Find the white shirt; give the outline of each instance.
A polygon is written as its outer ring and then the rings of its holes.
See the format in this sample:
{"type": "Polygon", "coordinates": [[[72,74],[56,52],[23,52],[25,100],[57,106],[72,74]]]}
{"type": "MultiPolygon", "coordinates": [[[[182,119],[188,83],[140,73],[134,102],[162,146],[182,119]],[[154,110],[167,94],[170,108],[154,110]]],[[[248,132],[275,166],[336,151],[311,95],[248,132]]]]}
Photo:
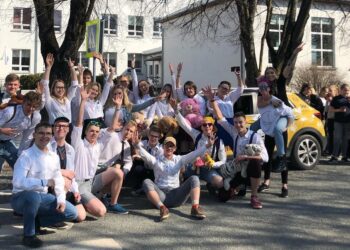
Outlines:
{"type": "MultiPolygon", "coordinates": [[[[100,133],[99,142],[103,145],[99,159],[99,165],[103,165],[108,167],[113,165],[113,163],[121,157],[122,145],[122,132],[110,132],[106,129],[102,129],[100,133]]],[[[131,151],[130,145],[128,141],[124,141],[124,157],[123,159],[124,163],[123,170],[126,175],[129,172],[132,166],[132,162],[131,151]]]]}
{"type": "Polygon", "coordinates": [[[47,110],[49,118],[49,124],[53,124],[55,119],[59,117],[64,117],[68,118],[70,122],[72,121],[71,108],[71,101],[73,98],[75,94],[76,90],[78,86],[78,81],[72,81],[70,88],[68,89],[67,98],[65,98],[65,102],[63,103],[59,102],[56,98],[52,98],[50,92],[49,85],[49,81],[47,80],[41,80],[42,85],[43,84],[44,88],[43,101],[47,110]]]}
{"type": "Polygon", "coordinates": [[[55,194],[57,198],[57,202],[61,203],[65,203],[64,179],[63,178],[60,171],[60,165],[58,155],[50,151],[46,152],[42,151],[34,144],[33,146],[23,152],[18,159],[14,167],[13,182],[13,193],[17,193],[23,191],[35,191],[41,193],[47,193],[48,188],[47,185],[49,179],[53,179],[55,184],[55,194]]]}
{"type": "MultiPolygon", "coordinates": [[[[142,143],[142,147],[153,156],[157,158],[164,154],[162,145],[158,143],[156,146],[152,147],[149,145],[149,141],[148,140],[144,140],[140,143],[142,143]]],[[[146,161],[145,163],[145,167],[149,169],[152,169],[152,166],[148,165],[146,161]]]]}
{"type": "Polygon", "coordinates": [[[75,150],[76,155],[75,158],[75,167],[74,171],[76,180],[79,181],[87,179],[92,179],[95,175],[101,151],[102,151],[103,145],[98,141],[94,144],[89,143],[86,139],[81,139],[82,131],[82,127],[76,127],[74,126],[72,131],[71,138],[72,145],[75,150]]]}
{"type": "MultiPolygon", "coordinates": [[[[184,129],[187,134],[191,136],[194,142],[195,142],[197,137],[201,134],[198,130],[193,128],[188,124],[183,116],[178,112],[175,117],[181,127],[184,129]]],[[[220,143],[218,155],[219,161],[216,161],[213,166],[214,168],[218,168],[225,163],[227,158],[224,144],[222,140],[220,138],[220,143]]],[[[205,146],[208,142],[209,138],[205,135],[202,133],[202,135],[198,142],[197,148],[199,148],[205,146]]],[[[206,154],[207,153],[211,156],[213,148],[216,145],[212,146],[206,150],[206,154]]],[[[215,161],[215,158],[212,159],[215,161]]]]}
{"type": "MultiPolygon", "coordinates": [[[[280,106],[276,108],[271,104],[267,105],[268,106],[258,108],[261,116],[260,119],[260,125],[263,132],[268,135],[273,137],[274,135],[274,129],[278,120],[283,116],[287,116],[290,119],[294,119],[294,117],[292,109],[284,104],[285,103],[281,101],[281,106],[280,106]]],[[[272,96],[271,100],[280,100],[276,97],[272,96]]]]}
{"type": "MultiPolygon", "coordinates": [[[[244,90],[244,87],[238,87],[238,88],[233,91],[232,91],[222,99],[220,98],[216,95],[214,98],[214,99],[217,103],[222,113],[225,118],[233,118],[234,114],[234,106],[235,102],[239,99],[242,94],[244,90]]],[[[209,103],[207,103],[207,106],[210,113],[213,114],[213,109],[211,108],[209,103]]]]}
{"type": "MultiPolygon", "coordinates": [[[[65,143],[64,147],[65,145],[66,159],[66,169],[74,172],[75,167],[74,163],[75,159],[75,151],[73,147],[66,142],[65,143]]],[[[57,154],[57,143],[53,137],[48,145],[49,150],[57,154]]],[[[78,185],[74,177],[72,180],[72,186],[70,191],[75,192],[73,193],[79,192],[78,185]]]]}
{"type": "MultiPolygon", "coordinates": [[[[218,121],[218,123],[230,134],[233,139],[233,148],[235,151],[235,142],[237,137],[238,141],[237,139],[237,145],[236,149],[237,151],[236,156],[241,155],[245,147],[245,145],[249,144],[250,138],[253,132],[254,131],[248,130],[247,129],[247,133],[243,136],[240,136],[237,132],[233,125],[232,125],[224,118],[218,121]]],[[[268,162],[269,157],[262,138],[261,137],[258,133],[255,133],[254,138],[253,136],[252,144],[257,144],[261,146],[262,150],[261,154],[260,155],[263,161],[264,162],[268,162]]]]}
{"type": "Polygon", "coordinates": [[[155,180],[155,184],[161,189],[167,191],[180,187],[179,178],[179,174],[181,167],[195,160],[199,156],[204,154],[207,148],[205,147],[200,148],[188,154],[184,155],[173,155],[173,158],[170,160],[166,159],[163,154],[156,158],[150,154],[143,148],[141,143],[136,147],[140,150],[140,154],[142,158],[147,164],[153,168],[154,172],[155,180]]]}
{"type": "Polygon", "coordinates": [[[106,84],[104,86],[103,90],[99,99],[95,100],[93,100],[89,98],[86,103],[84,109],[84,120],[89,119],[93,119],[100,118],[104,116],[103,107],[107,101],[110,89],[113,84],[112,82],[106,82],[106,84]]]}
{"type": "Polygon", "coordinates": [[[0,134],[0,140],[14,140],[21,136],[22,138],[19,148],[18,155],[20,155],[23,150],[28,148],[32,140],[32,135],[34,131],[35,126],[40,122],[41,118],[39,111],[34,111],[33,115],[27,116],[24,114],[22,105],[16,105],[16,112],[15,116],[11,119],[12,115],[13,117],[15,106],[10,106],[0,111],[0,127],[5,128],[16,128],[17,132],[15,135],[10,135],[0,134]]]}

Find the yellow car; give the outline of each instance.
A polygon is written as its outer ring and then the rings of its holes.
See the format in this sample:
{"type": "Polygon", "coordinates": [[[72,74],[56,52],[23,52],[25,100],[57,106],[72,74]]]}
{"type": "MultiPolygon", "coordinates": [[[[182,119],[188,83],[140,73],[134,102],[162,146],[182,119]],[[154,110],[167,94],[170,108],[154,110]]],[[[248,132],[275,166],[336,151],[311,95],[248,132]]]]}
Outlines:
{"type": "MultiPolygon", "coordinates": [[[[321,115],[319,111],[311,107],[307,104],[294,93],[287,93],[288,98],[292,106],[295,117],[295,121],[288,129],[288,140],[286,154],[290,161],[299,169],[311,169],[316,166],[321,156],[321,154],[326,145],[326,137],[323,123],[320,119],[321,115]]],[[[259,115],[257,106],[258,88],[247,88],[237,102],[235,103],[234,108],[235,112],[239,111],[243,111],[246,115],[248,123],[251,124],[259,118],[259,115]]]]}

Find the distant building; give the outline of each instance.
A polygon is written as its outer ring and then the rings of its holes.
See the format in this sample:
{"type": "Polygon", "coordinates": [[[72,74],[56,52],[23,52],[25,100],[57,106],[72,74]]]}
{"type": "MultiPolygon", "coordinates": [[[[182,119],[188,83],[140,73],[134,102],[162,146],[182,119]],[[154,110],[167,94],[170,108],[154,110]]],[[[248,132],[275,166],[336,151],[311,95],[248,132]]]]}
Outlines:
{"type": "MultiPolygon", "coordinates": [[[[230,80],[235,86],[236,82],[230,70],[230,66],[240,66],[244,71],[244,56],[239,38],[239,20],[234,8],[230,9],[220,17],[222,21],[215,30],[208,27],[208,19],[220,9],[220,1],[214,1],[206,10],[206,17],[201,20],[201,26],[197,20],[193,24],[194,30],[185,30],[181,28],[183,23],[187,22],[197,14],[195,7],[182,9],[171,14],[162,19],[163,35],[163,70],[164,79],[171,79],[166,66],[170,63],[184,62],[182,77],[182,81],[192,80],[200,87],[210,84],[216,86],[221,80],[230,80]],[[235,39],[231,34],[236,34],[235,39]]],[[[350,80],[350,66],[349,62],[350,54],[350,22],[343,12],[350,9],[350,1],[321,0],[323,1],[315,1],[310,12],[310,17],[305,28],[304,40],[306,44],[298,58],[297,65],[313,65],[325,70],[336,71],[347,76],[346,79],[350,80]],[[343,4],[347,8],[340,9],[338,4],[343,4]]],[[[284,17],[287,7],[288,1],[273,1],[278,7],[274,8],[270,29],[276,49],[279,45],[283,29],[284,17]]],[[[264,30],[265,14],[266,7],[263,0],[262,5],[258,5],[255,21],[255,47],[257,58],[259,58],[261,38],[264,30]]],[[[264,68],[269,65],[268,49],[265,42],[263,61],[264,68]]]]}

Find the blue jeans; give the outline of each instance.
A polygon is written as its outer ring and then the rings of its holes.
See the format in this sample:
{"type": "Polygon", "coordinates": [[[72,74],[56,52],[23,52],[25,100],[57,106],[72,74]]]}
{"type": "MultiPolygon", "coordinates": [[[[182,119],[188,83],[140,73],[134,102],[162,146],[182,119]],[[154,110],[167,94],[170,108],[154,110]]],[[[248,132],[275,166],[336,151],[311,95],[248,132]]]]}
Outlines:
{"type": "Polygon", "coordinates": [[[57,200],[55,196],[51,194],[40,193],[33,191],[23,191],[12,195],[11,205],[15,212],[23,215],[24,232],[24,236],[31,236],[35,235],[35,227],[36,219],[38,220],[41,226],[46,226],[53,225],[60,222],[65,221],[69,221],[73,220],[77,218],[77,211],[75,207],[70,203],[67,200],[65,209],[63,213],[61,213],[56,210],[57,204],[57,200]]]}
{"type": "MultiPolygon", "coordinates": [[[[283,136],[283,132],[286,130],[288,122],[288,118],[286,117],[280,117],[275,126],[273,134],[274,134],[274,137],[277,150],[277,155],[280,156],[284,155],[285,153],[284,141],[283,136]]],[[[253,123],[250,127],[250,130],[257,132],[260,128],[261,129],[260,123],[260,119],[259,119],[253,123]]]]}
{"type": "MultiPolygon", "coordinates": [[[[16,161],[18,157],[17,156],[18,150],[14,144],[10,141],[3,141],[1,142],[0,143],[0,158],[1,158],[7,161],[11,168],[13,169],[16,161]]],[[[0,169],[1,171],[2,166],[1,164],[0,169]]]]}
{"type": "MultiPolygon", "coordinates": [[[[200,180],[203,180],[208,183],[211,183],[213,177],[216,176],[221,176],[220,169],[209,169],[205,167],[200,167],[199,176],[198,176],[200,180]]],[[[195,170],[192,169],[192,164],[188,164],[186,167],[184,174],[185,179],[186,178],[189,178],[190,176],[197,175],[195,170]]]]}

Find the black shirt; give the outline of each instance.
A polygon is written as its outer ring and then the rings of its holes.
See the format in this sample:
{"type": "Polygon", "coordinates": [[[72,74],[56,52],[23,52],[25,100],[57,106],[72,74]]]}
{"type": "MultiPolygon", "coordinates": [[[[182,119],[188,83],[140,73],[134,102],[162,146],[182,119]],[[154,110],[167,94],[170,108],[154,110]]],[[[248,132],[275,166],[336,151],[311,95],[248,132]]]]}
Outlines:
{"type": "Polygon", "coordinates": [[[330,105],[336,109],[338,109],[342,107],[346,107],[346,112],[334,112],[334,121],[342,123],[346,123],[350,122],[350,100],[347,98],[341,95],[337,95],[339,96],[334,97],[330,105]]]}
{"type": "Polygon", "coordinates": [[[57,146],[57,153],[59,157],[60,161],[60,165],[61,169],[66,169],[66,166],[67,162],[66,153],[65,146],[57,146]]]}

